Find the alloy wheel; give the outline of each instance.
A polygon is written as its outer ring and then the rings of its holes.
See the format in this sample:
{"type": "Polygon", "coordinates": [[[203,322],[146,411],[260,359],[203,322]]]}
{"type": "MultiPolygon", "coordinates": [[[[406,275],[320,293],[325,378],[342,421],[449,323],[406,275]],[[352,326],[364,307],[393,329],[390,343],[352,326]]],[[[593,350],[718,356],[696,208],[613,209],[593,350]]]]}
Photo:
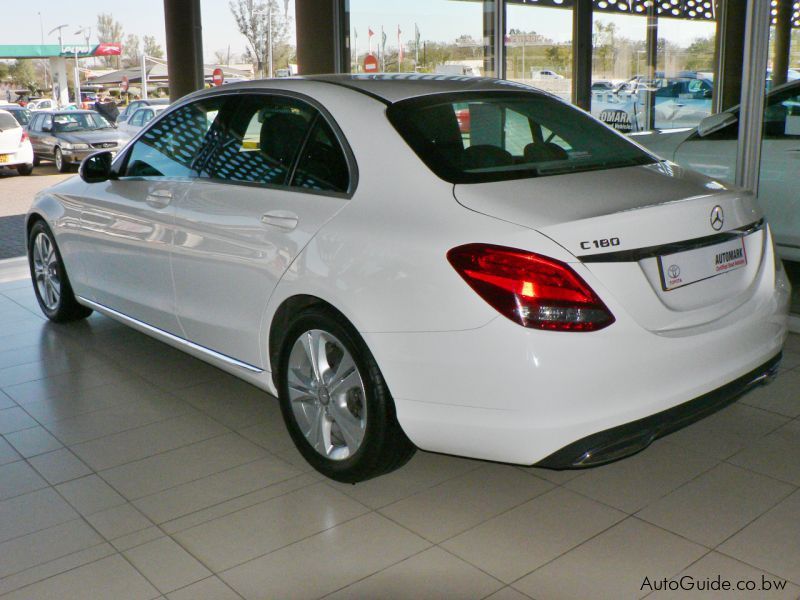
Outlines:
{"type": "Polygon", "coordinates": [[[45,233],[41,232],[35,236],[33,247],[33,262],[35,282],[39,295],[47,309],[53,311],[57,309],[61,298],[61,282],[58,269],[58,258],[53,243],[45,233]]]}
{"type": "Polygon", "coordinates": [[[288,389],[292,412],[301,431],[311,446],[323,457],[333,460],[344,460],[354,455],[363,443],[367,420],[367,404],[364,383],[352,356],[339,339],[326,331],[314,329],[301,334],[293,345],[288,362],[288,389]]]}

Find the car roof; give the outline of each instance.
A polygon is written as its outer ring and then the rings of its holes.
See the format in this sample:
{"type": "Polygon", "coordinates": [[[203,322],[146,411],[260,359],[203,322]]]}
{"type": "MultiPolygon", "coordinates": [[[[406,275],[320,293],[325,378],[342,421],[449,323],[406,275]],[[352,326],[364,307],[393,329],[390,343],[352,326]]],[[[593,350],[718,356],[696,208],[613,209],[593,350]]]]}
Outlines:
{"type": "Polygon", "coordinates": [[[220,90],[232,91],[239,90],[273,89],[291,85],[295,90],[302,86],[303,82],[325,83],[342,87],[373,97],[387,104],[391,104],[403,100],[426,95],[470,91],[520,91],[546,93],[535,88],[516,82],[491,78],[428,74],[406,73],[380,73],[378,74],[342,74],[284,78],[269,80],[257,80],[227,84],[225,86],[203,91],[192,97],[215,93],[220,90]]]}
{"type": "Polygon", "coordinates": [[[79,109],[70,110],[69,108],[64,110],[49,110],[39,111],[40,114],[64,115],[85,114],[100,114],[93,110],[79,109]]]}

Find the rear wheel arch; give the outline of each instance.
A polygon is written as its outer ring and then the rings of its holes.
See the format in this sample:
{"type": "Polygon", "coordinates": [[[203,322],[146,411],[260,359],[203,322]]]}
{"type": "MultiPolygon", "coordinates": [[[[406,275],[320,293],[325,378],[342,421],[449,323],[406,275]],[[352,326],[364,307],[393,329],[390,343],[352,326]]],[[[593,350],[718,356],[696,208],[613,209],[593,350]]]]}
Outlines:
{"type": "Polygon", "coordinates": [[[285,299],[274,313],[269,329],[268,344],[268,355],[273,384],[278,385],[277,377],[279,356],[292,321],[294,317],[309,308],[314,307],[325,307],[337,313],[343,321],[355,329],[351,321],[334,306],[328,302],[316,296],[305,294],[298,294],[285,299]]]}

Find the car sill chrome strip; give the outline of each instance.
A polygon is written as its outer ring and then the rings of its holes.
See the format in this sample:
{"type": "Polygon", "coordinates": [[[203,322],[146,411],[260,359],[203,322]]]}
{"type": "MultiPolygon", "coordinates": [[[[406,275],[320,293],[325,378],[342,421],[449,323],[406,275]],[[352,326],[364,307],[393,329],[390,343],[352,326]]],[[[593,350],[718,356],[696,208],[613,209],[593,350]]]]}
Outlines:
{"type": "Polygon", "coordinates": [[[127,324],[146,331],[153,334],[158,337],[167,339],[175,343],[180,346],[199,352],[215,360],[240,368],[244,369],[250,372],[259,374],[264,372],[264,370],[226,355],[222,354],[150,325],[129,316],[80,296],[76,296],[79,302],[97,311],[117,319],[127,324]]]}
{"type": "Polygon", "coordinates": [[[635,249],[587,255],[578,255],[577,258],[584,263],[637,262],[641,260],[714,245],[747,236],[761,229],[765,226],[764,218],[760,220],[736,229],[694,239],[635,249]]]}

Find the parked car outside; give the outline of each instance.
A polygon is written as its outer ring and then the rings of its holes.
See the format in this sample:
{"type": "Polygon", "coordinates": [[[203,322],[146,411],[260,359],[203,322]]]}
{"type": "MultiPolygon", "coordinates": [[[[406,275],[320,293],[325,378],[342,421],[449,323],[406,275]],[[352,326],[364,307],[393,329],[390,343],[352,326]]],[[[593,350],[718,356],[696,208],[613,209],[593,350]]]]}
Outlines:
{"type": "Polygon", "coordinates": [[[137,109],[143,106],[168,106],[171,101],[167,98],[149,98],[151,99],[135,100],[129,103],[120,113],[117,119],[117,124],[124,123],[133,113],[137,109]]]}
{"type": "Polygon", "coordinates": [[[76,109],[63,111],[44,111],[36,113],[27,128],[33,147],[35,164],[42,160],[53,160],[59,172],[68,172],[90,154],[100,149],[107,149],[114,154],[124,143],[124,138],[110,122],[97,112],[76,109]]]}
{"type": "Polygon", "coordinates": [[[7,111],[14,117],[23,128],[26,128],[32,116],[32,114],[30,110],[17,104],[6,104],[0,105],[0,109],[7,111]]]}
{"type": "MultiPolygon", "coordinates": [[[[797,184],[800,173],[800,79],[771,89],[766,99],[764,117],[764,136],[761,153],[761,174],[759,188],[759,196],[772,229],[779,254],[787,260],[800,261],[800,198],[797,193],[797,184]]],[[[667,159],[715,178],[730,181],[735,179],[738,133],[739,105],[719,114],[711,116],[697,127],[674,131],[655,131],[637,134],[634,140],[667,159]]]]}
{"type": "Polygon", "coordinates": [[[57,104],[54,100],[47,98],[42,99],[34,100],[28,103],[26,107],[31,111],[48,110],[52,110],[57,108],[57,104]]]}
{"type": "Polygon", "coordinates": [[[0,167],[14,168],[22,175],[30,175],[33,170],[33,154],[31,144],[27,133],[11,112],[0,108],[0,167]]]}
{"type": "Polygon", "coordinates": [[[733,401],[739,394],[775,374],[787,332],[790,285],[774,253],[769,225],[753,195],[658,158],[564,101],[506,80],[417,75],[345,75],[247,82],[189,94],[148,125],[116,157],[101,151],[81,163],[81,178],[71,178],[38,195],[27,217],[29,258],[36,296],[43,313],[55,322],[83,318],[95,309],[279,396],[284,420],[299,451],[321,474],[351,483],[397,469],[419,448],[489,460],[566,469],[601,464],[637,452],[650,442],[733,401]],[[469,109],[470,133],[459,130],[458,110],[469,109]]]}
{"type": "Polygon", "coordinates": [[[652,82],[636,79],[623,83],[611,92],[593,90],[591,112],[602,121],[625,133],[643,131],[651,128],[646,117],[646,110],[650,95],[654,95],[654,127],[659,128],[678,128],[695,126],[711,112],[713,82],[707,79],[691,78],[656,79],[652,82]]]}
{"type": "Polygon", "coordinates": [[[119,132],[125,136],[132,137],[154,118],[164,111],[169,106],[163,105],[150,106],[146,105],[135,109],[130,118],[118,125],[119,132]]]}

